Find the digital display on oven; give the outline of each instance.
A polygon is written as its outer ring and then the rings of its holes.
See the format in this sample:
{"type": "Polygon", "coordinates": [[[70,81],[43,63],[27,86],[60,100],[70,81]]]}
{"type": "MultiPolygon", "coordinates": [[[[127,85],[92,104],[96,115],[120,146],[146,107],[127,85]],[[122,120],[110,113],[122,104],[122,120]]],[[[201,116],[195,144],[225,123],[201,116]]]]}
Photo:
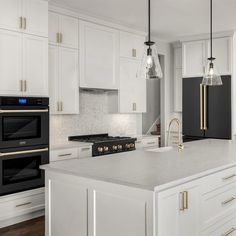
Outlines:
{"type": "Polygon", "coordinates": [[[18,101],[19,106],[20,105],[24,105],[27,104],[27,99],[25,98],[19,98],[18,101]]]}

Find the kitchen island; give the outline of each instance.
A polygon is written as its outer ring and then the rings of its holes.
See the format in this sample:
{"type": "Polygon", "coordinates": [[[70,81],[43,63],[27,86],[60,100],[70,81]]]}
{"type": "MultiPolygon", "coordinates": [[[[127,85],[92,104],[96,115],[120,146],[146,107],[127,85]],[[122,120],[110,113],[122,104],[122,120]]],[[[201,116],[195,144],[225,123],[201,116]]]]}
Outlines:
{"type": "Polygon", "coordinates": [[[83,236],[87,235],[96,236],[180,236],[233,235],[236,231],[236,142],[221,140],[205,140],[187,143],[184,152],[179,152],[174,149],[168,152],[158,152],[136,151],[94,158],[79,160],[62,161],[43,166],[46,172],[46,236],[70,236],[74,235],[83,236]]]}

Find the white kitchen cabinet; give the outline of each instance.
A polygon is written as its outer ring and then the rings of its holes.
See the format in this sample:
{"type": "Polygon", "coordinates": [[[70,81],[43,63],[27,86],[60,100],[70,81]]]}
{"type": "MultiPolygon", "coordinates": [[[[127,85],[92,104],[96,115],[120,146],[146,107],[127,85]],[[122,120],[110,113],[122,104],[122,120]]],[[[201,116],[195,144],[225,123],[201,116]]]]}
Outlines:
{"type": "Polygon", "coordinates": [[[120,34],[120,57],[124,57],[129,58],[136,59],[140,60],[142,57],[144,51],[144,47],[145,37],[143,36],[121,31],[120,34]]]}
{"type": "Polygon", "coordinates": [[[50,96],[51,114],[79,114],[79,89],[78,66],[78,50],[67,48],[59,47],[54,45],[50,45],[49,50],[49,68],[50,86],[49,84],[50,90],[50,96]]]}
{"type": "Polygon", "coordinates": [[[107,27],[96,24],[83,21],[80,21],[80,27],[79,25],[80,34],[79,32],[80,40],[79,38],[80,46],[80,87],[85,88],[108,89],[118,89],[119,48],[119,34],[117,30],[107,27]]]}
{"type": "Polygon", "coordinates": [[[118,93],[111,92],[111,98],[109,99],[109,103],[110,112],[113,113],[119,112],[120,113],[141,113],[146,112],[146,80],[142,79],[137,76],[138,67],[140,62],[136,60],[125,58],[120,58],[120,87],[118,93]]]}
{"type": "Polygon", "coordinates": [[[56,44],[60,46],[65,47],[76,49],[78,49],[78,45],[79,41],[78,36],[79,27],[79,23],[78,19],[73,17],[67,16],[53,12],[49,12],[49,42],[52,44],[56,44]]]}
{"type": "Polygon", "coordinates": [[[0,0],[0,28],[10,30],[21,32],[47,37],[48,35],[48,2],[45,0],[10,0],[12,1],[6,0],[0,0]]]}
{"type": "Polygon", "coordinates": [[[204,73],[205,69],[205,65],[207,60],[206,55],[206,43],[205,39],[200,41],[184,42],[182,46],[183,67],[183,77],[202,77],[204,73]]]}
{"type": "Polygon", "coordinates": [[[22,35],[16,32],[13,32],[4,30],[0,30],[0,94],[3,95],[20,95],[22,92],[22,39],[22,35]]]}
{"type": "Polygon", "coordinates": [[[22,0],[23,2],[23,16],[25,19],[23,20],[23,24],[24,32],[30,34],[46,37],[48,37],[48,1],[44,0],[22,0]]]}
{"type": "Polygon", "coordinates": [[[48,96],[48,64],[47,60],[48,56],[48,43],[47,38],[40,37],[32,35],[18,33],[5,30],[0,30],[0,59],[1,63],[0,67],[1,69],[0,73],[1,77],[0,81],[1,81],[0,91],[2,95],[14,95],[37,96],[48,96]]]}
{"type": "Polygon", "coordinates": [[[197,182],[190,182],[192,183],[182,185],[159,193],[157,199],[158,199],[157,214],[158,225],[157,230],[157,235],[164,236],[200,236],[199,217],[199,208],[200,204],[199,193],[199,186],[197,182]]]}
{"type": "Polygon", "coordinates": [[[182,112],[182,49],[181,45],[174,45],[174,111],[177,112],[182,112]]]}
{"type": "MultiPolygon", "coordinates": [[[[232,69],[231,71],[232,63],[232,49],[232,41],[230,37],[227,37],[223,38],[219,38],[213,39],[213,57],[215,57],[216,58],[215,63],[215,65],[218,71],[221,75],[228,75],[232,74],[232,69]]],[[[210,55],[210,41],[208,41],[207,44],[207,56],[209,59],[210,55]]]]}
{"type": "Polygon", "coordinates": [[[24,94],[30,96],[48,96],[48,42],[47,38],[23,34],[23,68],[24,90],[24,94]]]}

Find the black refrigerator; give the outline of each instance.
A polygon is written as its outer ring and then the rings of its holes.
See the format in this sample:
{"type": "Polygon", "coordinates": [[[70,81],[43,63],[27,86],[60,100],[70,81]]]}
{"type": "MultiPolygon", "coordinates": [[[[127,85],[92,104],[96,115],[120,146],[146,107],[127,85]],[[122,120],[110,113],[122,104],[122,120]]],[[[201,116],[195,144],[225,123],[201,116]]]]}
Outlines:
{"type": "Polygon", "coordinates": [[[183,129],[184,141],[189,141],[207,138],[224,139],[231,139],[231,76],[222,76],[223,86],[203,86],[201,83],[203,78],[183,78],[183,129]]]}

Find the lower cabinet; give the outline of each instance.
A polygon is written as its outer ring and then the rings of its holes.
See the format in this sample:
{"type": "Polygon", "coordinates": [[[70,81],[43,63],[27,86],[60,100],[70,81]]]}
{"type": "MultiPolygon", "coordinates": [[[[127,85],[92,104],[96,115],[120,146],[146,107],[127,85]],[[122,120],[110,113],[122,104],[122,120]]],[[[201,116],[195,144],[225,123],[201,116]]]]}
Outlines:
{"type": "Polygon", "coordinates": [[[158,202],[157,213],[158,225],[157,229],[158,233],[157,236],[200,236],[199,227],[199,200],[200,202],[199,195],[199,187],[198,183],[189,183],[191,184],[182,185],[167,191],[162,192],[158,194],[158,202]]]}
{"type": "Polygon", "coordinates": [[[51,114],[79,114],[79,87],[78,64],[78,50],[50,45],[49,50],[49,76],[50,106],[51,114]]]}

